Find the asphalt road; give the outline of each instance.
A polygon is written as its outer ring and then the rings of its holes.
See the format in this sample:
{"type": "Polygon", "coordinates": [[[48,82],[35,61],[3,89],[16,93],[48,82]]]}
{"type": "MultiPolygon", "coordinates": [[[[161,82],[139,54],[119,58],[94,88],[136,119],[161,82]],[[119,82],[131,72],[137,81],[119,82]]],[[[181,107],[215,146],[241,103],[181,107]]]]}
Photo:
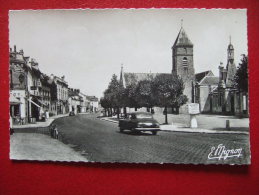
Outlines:
{"type": "Polygon", "coordinates": [[[95,162],[125,162],[144,163],[148,162],[155,163],[176,163],[211,164],[245,164],[250,162],[249,158],[250,154],[249,144],[249,136],[242,134],[214,134],[170,132],[158,132],[158,135],[152,135],[148,132],[136,134],[129,132],[120,133],[117,124],[101,120],[94,115],[88,114],[62,118],[56,120],[55,123],[58,127],[63,142],[78,151],[90,161],[95,162]],[[211,151],[212,146],[217,148],[218,144],[223,144],[226,149],[235,149],[242,148],[242,156],[238,157],[232,157],[225,159],[208,159],[208,155],[211,151]]]}

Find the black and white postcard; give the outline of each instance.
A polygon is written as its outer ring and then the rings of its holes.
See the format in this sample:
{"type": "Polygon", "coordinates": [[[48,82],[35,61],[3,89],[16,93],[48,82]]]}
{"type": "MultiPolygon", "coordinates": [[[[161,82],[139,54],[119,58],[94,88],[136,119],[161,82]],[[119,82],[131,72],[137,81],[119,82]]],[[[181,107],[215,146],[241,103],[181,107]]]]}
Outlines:
{"type": "Polygon", "coordinates": [[[248,69],[247,20],[246,9],[84,9],[73,10],[18,10],[9,12],[10,82],[10,159],[19,160],[86,162],[153,163],[200,164],[250,164],[248,69]]]}

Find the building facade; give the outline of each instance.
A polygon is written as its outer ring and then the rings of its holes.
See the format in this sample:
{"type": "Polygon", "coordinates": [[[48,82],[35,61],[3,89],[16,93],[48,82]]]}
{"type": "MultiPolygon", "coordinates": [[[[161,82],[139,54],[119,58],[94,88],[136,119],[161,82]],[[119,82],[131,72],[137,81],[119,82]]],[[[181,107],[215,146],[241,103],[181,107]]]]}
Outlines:
{"type": "Polygon", "coordinates": [[[183,81],[185,86],[183,94],[187,96],[188,100],[188,104],[194,102],[194,94],[195,76],[195,72],[193,60],[193,45],[189,38],[188,37],[182,26],[175,41],[172,47],[172,74],[179,76],[183,81]]]}
{"type": "Polygon", "coordinates": [[[16,46],[14,46],[14,49],[10,48],[10,56],[9,61],[10,67],[9,71],[10,77],[10,115],[14,124],[19,123],[26,123],[29,121],[30,115],[29,117],[28,106],[28,102],[27,100],[29,96],[27,84],[28,82],[28,76],[27,78],[29,68],[28,64],[28,60],[29,58],[24,56],[23,50],[18,51],[16,50],[16,46]]]}
{"type": "Polygon", "coordinates": [[[79,92],[80,97],[81,95],[82,100],[81,105],[80,103],[81,108],[80,112],[83,113],[89,112],[90,110],[90,100],[86,97],[89,97],[81,92],[79,92]]]}
{"type": "Polygon", "coordinates": [[[75,113],[75,114],[80,113],[81,113],[81,105],[83,101],[82,95],[81,97],[80,94],[80,90],[78,89],[68,88],[68,102],[69,112],[71,112],[71,111],[75,113]]]}
{"type": "Polygon", "coordinates": [[[48,82],[50,83],[51,87],[50,94],[51,92],[51,103],[50,110],[53,115],[61,114],[65,114],[68,113],[69,109],[68,104],[68,84],[65,80],[65,78],[63,75],[61,78],[53,75],[52,73],[51,75],[48,82]]]}

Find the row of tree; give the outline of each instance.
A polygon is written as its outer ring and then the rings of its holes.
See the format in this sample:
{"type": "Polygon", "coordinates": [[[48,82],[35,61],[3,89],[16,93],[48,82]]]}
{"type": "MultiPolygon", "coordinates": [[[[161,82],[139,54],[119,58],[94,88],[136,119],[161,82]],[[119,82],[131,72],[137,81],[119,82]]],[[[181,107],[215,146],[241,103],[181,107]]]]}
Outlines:
{"type": "Polygon", "coordinates": [[[123,85],[123,83],[118,80],[115,74],[112,77],[107,89],[106,89],[104,93],[104,97],[100,101],[101,105],[104,109],[105,115],[111,116],[116,112],[118,119],[121,109],[124,108],[124,114],[126,114],[126,107],[134,108],[138,108],[145,107],[150,111],[155,106],[160,107],[164,107],[165,119],[165,123],[167,123],[167,107],[173,107],[177,109],[188,101],[187,95],[183,95],[184,85],[182,79],[175,75],[171,74],[159,74],[155,77],[150,77],[143,80],[139,81],[133,79],[125,88],[123,85]]]}

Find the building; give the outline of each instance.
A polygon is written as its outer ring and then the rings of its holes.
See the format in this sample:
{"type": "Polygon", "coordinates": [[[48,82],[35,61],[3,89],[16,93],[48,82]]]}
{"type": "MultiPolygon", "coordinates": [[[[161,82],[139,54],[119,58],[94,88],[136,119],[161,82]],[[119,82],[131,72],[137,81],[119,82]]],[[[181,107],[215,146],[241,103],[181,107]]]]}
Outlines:
{"type": "Polygon", "coordinates": [[[90,111],[90,101],[87,97],[87,95],[83,94],[85,93],[79,92],[79,96],[81,96],[82,100],[80,106],[81,106],[80,111],[81,113],[85,113],[90,111]]]}
{"type": "Polygon", "coordinates": [[[49,78],[48,82],[51,86],[51,91],[50,89],[51,97],[51,104],[50,108],[51,114],[55,115],[60,114],[64,114],[68,113],[69,109],[68,104],[68,84],[65,80],[65,76],[60,77],[62,78],[53,75],[52,73],[49,78]]]}
{"type": "Polygon", "coordinates": [[[73,111],[76,114],[81,112],[81,105],[83,101],[82,95],[81,97],[80,94],[80,90],[78,89],[68,88],[68,102],[69,112],[73,111]]]}
{"type": "Polygon", "coordinates": [[[18,51],[16,50],[16,46],[14,46],[14,49],[10,48],[10,57],[9,59],[10,67],[9,71],[10,75],[10,115],[12,119],[14,124],[19,123],[26,123],[29,121],[30,115],[29,117],[28,106],[28,102],[27,100],[29,95],[28,92],[28,85],[27,87],[28,79],[27,77],[29,68],[28,63],[29,57],[25,57],[23,51],[23,50],[18,51]]]}
{"type": "Polygon", "coordinates": [[[248,108],[249,110],[248,103],[248,94],[243,92],[240,92],[234,85],[234,79],[236,72],[236,66],[234,60],[234,48],[230,39],[230,42],[227,49],[227,60],[226,69],[223,65],[223,63],[220,63],[219,68],[219,79],[218,86],[212,90],[209,96],[211,104],[211,108],[210,112],[213,113],[218,114],[222,114],[242,116],[248,116],[248,108]]]}
{"type": "Polygon", "coordinates": [[[49,112],[49,111],[51,108],[51,88],[52,86],[50,82],[49,84],[49,79],[50,79],[48,75],[44,74],[42,74],[40,79],[41,83],[41,87],[42,86],[40,90],[41,100],[41,104],[43,107],[45,112],[49,112]]]}
{"type": "Polygon", "coordinates": [[[188,98],[188,103],[194,102],[194,93],[195,77],[195,73],[193,59],[193,45],[189,38],[188,37],[182,26],[180,30],[172,48],[172,74],[174,74],[180,77],[183,81],[185,86],[183,94],[185,94],[188,98]]]}
{"type": "Polygon", "coordinates": [[[85,97],[89,100],[90,112],[97,112],[99,109],[99,99],[97,97],[93,96],[87,96],[85,97]]]}
{"type": "MultiPolygon", "coordinates": [[[[43,73],[40,71],[38,62],[34,59],[31,59],[29,63],[30,65],[30,70],[28,73],[28,83],[29,99],[28,97],[29,105],[29,110],[31,118],[31,122],[36,121],[42,120],[45,117],[44,114],[48,109],[44,103],[43,104],[43,99],[45,99],[45,97],[43,97],[43,91],[45,91],[43,83],[43,73]]],[[[48,91],[50,91],[50,89],[48,86],[48,91]]],[[[50,97],[50,92],[49,95],[50,97]]]]}
{"type": "MultiPolygon", "coordinates": [[[[172,47],[172,73],[132,73],[124,72],[122,66],[120,76],[120,83],[125,87],[130,84],[136,82],[147,79],[155,78],[158,74],[172,74],[179,77],[183,80],[185,87],[183,94],[187,96],[188,100],[188,104],[195,101],[195,71],[193,61],[193,45],[186,33],[182,26],[172,47]]],[[[180,113],[187,113],[187,107],[183,105],[180,109],[180,113]]],[[[173,109],[168,109],[168,113],[178,112],[178,109],[172,108],[173,109]]],[[[155,110],[159,109],[160,108],[155,108],[155,110]]]]}
{"type": "Polygon", "coordinates": [[[211,101],[209,97],[210,93],[217,88],[219,81],[219,77],[213,75],[212,71],[207,71],[196,74],[195,75],[196,82],[195,87],[195,103],[199,103],[200,111],[203,113],[210,113],[212,109],[211,106],[211,101]]]}
{"type": "Polygon", "coordinates": [[[41,120],[45,117],[45,112],[50,109],[50,103],[51,99],[50,92],[50,86],[48,82],[48,76],[44,74],[40,71],[39,66],[35,59],[31,59],[24,56],[23,50],[17,51],[15,45],[13,51],[10,47],[10,109],[11,115],[14,120],[13,122],[18,121],[22,121],[19,123],[23,123],[33,122],[41,120]]]}

